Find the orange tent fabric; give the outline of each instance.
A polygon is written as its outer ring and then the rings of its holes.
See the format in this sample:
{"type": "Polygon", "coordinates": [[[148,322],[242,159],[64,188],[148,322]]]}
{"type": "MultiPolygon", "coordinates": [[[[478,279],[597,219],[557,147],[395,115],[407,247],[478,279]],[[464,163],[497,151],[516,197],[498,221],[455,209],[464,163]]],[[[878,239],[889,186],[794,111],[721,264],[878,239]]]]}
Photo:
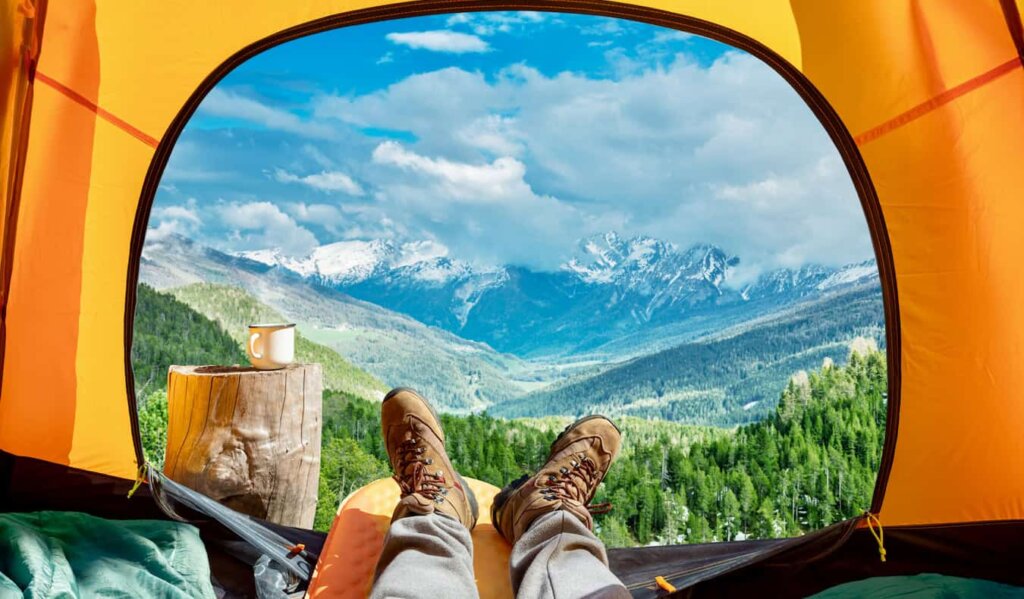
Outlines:
{"type": "MultiPolygon", "coordinates": [[[[1024,45],[1018,0],[904,2],[888,0],[737,0],[639,0],[626,4],[587,0],[517,2],[516,9],[573,11],[625,17],[680,28],[735,44],[767,61],[799,89],[835,140],[857,185],[872,226],[888,308],[891,387],[890,434],[874,508],[886,526],[1024,519],[1024,280],[1018,269],[1024,258],[1020,162],[1024,154],[1024,45]]],[[[3,329],[0,450],[123,478],[134,478],[139,457],[131,376],[125,364],[138,259],[153,192],[174,140],[199,99],[235,64],[269,46],[327,28],[419,14],[504,8],[500,1],[420,1],[385,5],[375,0],[248,0],[153,2],[125,0],[1,0],[0,142],[3,329]]]]}

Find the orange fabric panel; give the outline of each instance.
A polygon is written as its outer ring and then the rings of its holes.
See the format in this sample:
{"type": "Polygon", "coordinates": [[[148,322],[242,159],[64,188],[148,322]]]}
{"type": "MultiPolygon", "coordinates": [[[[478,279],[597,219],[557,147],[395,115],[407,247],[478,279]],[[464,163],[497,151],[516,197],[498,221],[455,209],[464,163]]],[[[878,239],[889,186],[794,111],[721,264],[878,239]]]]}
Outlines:
{"type": "Polygon", "coordinates": [[[883,202],[897,266],[903,336],[903,397],[895,458],[882,511],[882,522],[887,525],[1024,518],[1024,419],[1024,344],[1024,279],[1019,272],[1024,260],[1024,204],[1020,197],[1020,161],[1024,154],[1024,69],[1018,69],[863,147],[883,202]]]}
{"type": "Polygon", "coordinates": [[[114,122],[99,117],[96,122],[93,151],[95,156],[120,155],[120,162],[94,161],[84,226],[85,233],[81,258],[82,280],[81,284],[78,346],[76,356],[77,390],[80,408],[76,411],[70,463],[80,468],[130,478],[136,475],[137,467],[126,388],[124,330],[126,268],[111,268],[110,264],[127,264],[140,182],[124,176],[125,172],[145,172],[152,157],[153,150],[114,122]]]}
{"type": "MultiPolygon", "coordinates": [[[[6,324],[7,330],[0,421],[0,448],[15,453],[67,464],[71,447],[77,395],[75,362],[79,329],[82,245],[85,233],[84,220],[92,169],[92,151],[96,115],[53,90],[39,87],[34,90],[33,114],[26,160],[6,324]]],[[[95,94],[99,84],[98,42],[91,24],[93,9],[87,2],[57,3],[49,13],[41,65],[84,94],[95,94]]]]}

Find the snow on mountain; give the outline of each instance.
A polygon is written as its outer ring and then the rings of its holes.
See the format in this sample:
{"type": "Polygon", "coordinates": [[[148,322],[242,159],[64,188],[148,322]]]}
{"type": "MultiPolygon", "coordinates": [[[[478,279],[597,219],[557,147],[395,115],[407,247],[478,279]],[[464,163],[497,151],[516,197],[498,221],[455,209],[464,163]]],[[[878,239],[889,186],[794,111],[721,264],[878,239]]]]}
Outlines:
{"type": "Polygon", "coordinates": [[[741,291],[744,298],[749,300],[781,295],[795,292],[799,293],[816,289],[818,284],[829,276],[833,270],[823,266],[811,264],[797,269],[783,268],[763,273],[753,284],[749,285],[741,291]]]}
{"type": "Polygon", "coordinates": [[[286,256],[279,250],[273,249],[239,252],[235,254],[271,266],[279,266],[303,276],[336,285],[350,285],[360,283],[373,278],[396,275],[418,281],[436,284],[443,284],[470,274],[472,270],[468,264],[448,257],[448,248],[434,241],[417,241],[401,244],[386,240],[356,241],[337,242],[316,247],[308,256],[296,258],[286,256]]]}
{"type": "Polygon", "coordinates": [[[428,240],[399,243],[387,240],[343,241],[318,247],[305,257],[289,257],[274,249],[239,253],[242,257],[286,269],[312,281],[412,317],[421,322],[481,341],[502,351],[523,352],[539,346],[572,347],[584,342],[597,343],[613,336],[613,332],[679,324],[692,318],[715,319],[721,310],[754,312],[786,306],[867,282],[877,276],[873,260],[838,268],[814,265],[768,272],[741,290],[726,284],[739,259],[710,244],[697,244],[682,250],[673,244],[647,236],[626,237],[610,232],[580,240],[575,255],[557,271],[536,271],[512,265],[484,269],[450,256],[447,246],[428,240]]]}
{"type": "Polygon", "coordinates": [[[874,260],[869,260],[857,264],[853,264],[845,266],[835,271],[817,285],[817,290],[824,291],[839,287],[867,282],[878,277],[877,266],[874,260]]]}
{"type": "Polygon", "coordinates": [[[756,282],[744,288],[741,292],[743,299],[752,300],[783,296],[804,297],[833,291],[841,288],[864,284],[877,280],[877,267],[874,259],[835,268],[818,265],[807,265],[797,269],[779,269],[762,274],[756,282]]]}
{"type": "Polygon", "coordinates": [[[613,285],[626,294],[652,298],[643,311],[649,316],[651,310],[712,289],[718,296],[723,293],[721,286],[727,278],[729,268],[737,263],[738,259],[727,255],[718,247],[707,244],[697,244],[682,252],[673,244],[645,236],[639,236],[627,239],[612,232],[584,239],[579,246],[579,255],[563,266],[563,270],[573,273],[585,282],[600,285],[613,285]]]}
{"type": "Polygon", "coordinates": [[[630,279],[636,280],[636,275],[648,274],[661,262],[661,258],[675,252],[675,245],[648,237],[637,237],[625,240],[613,231],[581,240],[579,250],[581,256],[572,259],[562,268],[574,273],[585,282],[598,284],[621,283],[629,283],[630,279]]]}

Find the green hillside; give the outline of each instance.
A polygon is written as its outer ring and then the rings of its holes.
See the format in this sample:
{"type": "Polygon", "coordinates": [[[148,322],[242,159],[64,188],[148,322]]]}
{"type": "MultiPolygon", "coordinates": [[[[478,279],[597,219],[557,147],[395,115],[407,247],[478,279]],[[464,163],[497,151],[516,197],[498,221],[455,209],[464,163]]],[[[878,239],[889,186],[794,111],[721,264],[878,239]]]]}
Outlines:
{"type": "Polygon", "coordinates": [[[884,441],[887,379],[884,353],[873,351],[864,356],[852,353],[847,366],[830,366],[791,381],[781,394],[777,410],[768,420],[737,428],[734,435],[699,442],[686,447],[660,441],[633,444],[630,456],[613,467],[597,499],[612,502],[617,508],[601,520],[603,538],[611,545],[721,541],[745,538],[768,538],[799,535],[857,515],[869,507],[884,441]]]}
{"type": "Polygon", "coordinates": [[[728,335],[686,344],[633,360],[590,377],[576,378],[492,408],[492,413],[507,417],[539,416],[549,414],[578,415],[595,412],[720,425],[730,425],[761,420],[773,412],[780,388],[793,373],[820,365],[826,357],[838,362],[846,358],[851,340],[858,336],[877,338],[884,332],[883,311],[878,291],[872,288],[848,293],[805,306],[798,311],[769,321],[751,324],[728,335]]]}
{"type": "Polygon", "coordinates": [[[173,364],[221,364],[230,365],[247,363],[247,358],[237,342],[207,317],[195,311],[171,295],[158,292],[147,285],[141,283],[137,289],[137,299],[134,326],[134,339],[131,351],[132,364],[137,392],[144,394],[149,391],[166,388],[168,367],[173,364]]]}
{"type": "MultiPolygon", "coordinates": [[[[247,325],[259,322],[287,322],[286,318],[272,308],[268,307],[240,288],[208,283],[198,283],[169,290],[177,299],[215,321],[244,347],[247,340],[247,325]]],[[[352,393],[362,397],[380,398],[386,390],[386,385],[373,376],[348,362],[332,349],[309,339],[297,332],[296,339],[296,361],[306,363],[320,363],[323,368],[325,388],[352,393]]]]}

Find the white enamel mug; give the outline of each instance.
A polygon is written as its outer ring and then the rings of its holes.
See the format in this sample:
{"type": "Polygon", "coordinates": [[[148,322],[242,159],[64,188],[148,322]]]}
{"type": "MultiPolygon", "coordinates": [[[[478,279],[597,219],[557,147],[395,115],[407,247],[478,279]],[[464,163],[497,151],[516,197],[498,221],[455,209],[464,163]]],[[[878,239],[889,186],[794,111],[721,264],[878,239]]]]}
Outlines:
{"type": "Polygon", "coordinates": [[[272,370],[284,368],[294,361],[295,324],[250,324],[249,328],[249,339],[247,345],[247,351],[250,362],[256,368],[262,370],[272,370]]]}

